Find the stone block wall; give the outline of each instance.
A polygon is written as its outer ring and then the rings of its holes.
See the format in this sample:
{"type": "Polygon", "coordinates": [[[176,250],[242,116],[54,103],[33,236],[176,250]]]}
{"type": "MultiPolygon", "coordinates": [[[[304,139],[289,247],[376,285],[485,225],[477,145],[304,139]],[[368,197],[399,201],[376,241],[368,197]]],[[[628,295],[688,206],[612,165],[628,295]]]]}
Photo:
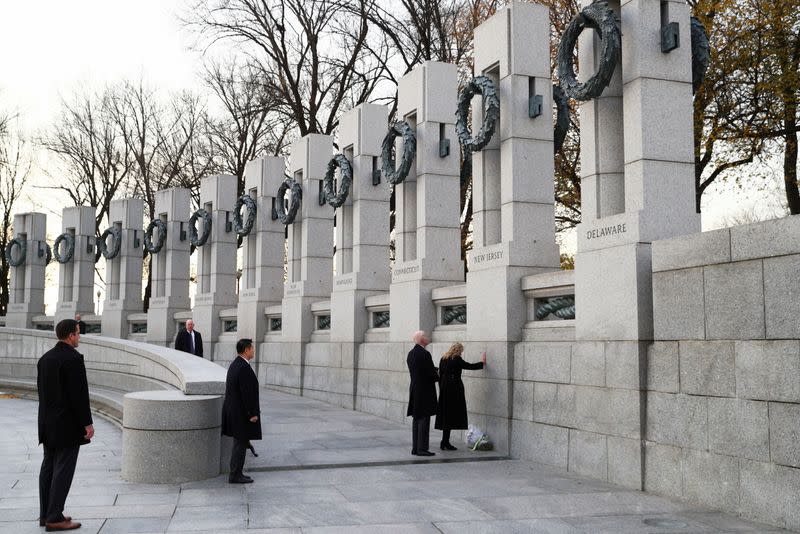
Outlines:
{"type": "MultiPolygon", "coordinates": [[[[413,343],[375,341],[356,345],[356,356],[354,362],[352,344],[318,341],[303,345],[290,343],[266,342],[258,346],[257,367],[261,384],[285,392],[302,395],[343,407],[352,408],[397,422],[411,425],[406,415],[409,390],[409,377],[406,358],[413,343]]],[[[509,382],[506,375],[507,363],[491,360],[487,371],[465,371],[462,377],[464,383],[470,422],[489,432],[497,450],[507,454],[509,450],[509,416],[507,407],[509,399],[509,382]]],[[[465,358],[470,361],[479,361],[481,352],[486,349],[491,359],[491,348],[483,344],[465,342],[465,358]]],[[[437,367],[442,354],[452,342],[439,340],[428,346],[437,367]]],[[[453,440],[460,440],[463,433],[454,431],[453,440]]]]}
{"type": "Polygon", "coordinates": [[[513,407],[511,456],[560,467],[579,474],[629,487],[638,487],[641,483],[638,466],[641,462],[636,439],[639,429],[639,390],[633,386],[637,379],[626,375],[639,367],[632,362],[626,362],[621,356],[633,352],[624,344],[610,342],[578,343],[545,339],[537,341],[526,341],[516,345],[513,387],[513,407]]]}
{"type": "Polygon", "coordinates": [[[793,529],[800,526],[800,384],[800,216],[781,219],[662,241],[653,244],[654,343],[648,349],[645,424],[645,489],[793,529]]]}

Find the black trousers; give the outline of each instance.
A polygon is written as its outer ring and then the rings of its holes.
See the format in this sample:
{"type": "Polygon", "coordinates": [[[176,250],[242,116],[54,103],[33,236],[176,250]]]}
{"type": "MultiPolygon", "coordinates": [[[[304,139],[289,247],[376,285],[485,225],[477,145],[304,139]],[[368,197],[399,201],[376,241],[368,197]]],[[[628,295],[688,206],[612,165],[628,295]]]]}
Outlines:
{"type": "Polygon", "coordinates": [[[425,451],[429,451],[430,416],[425,417],[414,417],[412,423],[412,452],[425,451]]]}
{"type": "Polygon", "coordinates": [[[51,448],[45,445],[43,461],[41,466],[39,480],[40,518],[44,518],[47,523],[56,523],[64,520],[63,511],[66,499],[70,489],[76,466],[79,450],[79,446],[60,448],[51,448]]]}
{"type": "Polygon", "coordinates": [[[229,478],[233,479],[243,475],[242,471],[244,466],[246,452],[248,447],[249,441],[247,440],[241,440],[237,438],[233,438],[233,445],[231,454],[229,478]]]}

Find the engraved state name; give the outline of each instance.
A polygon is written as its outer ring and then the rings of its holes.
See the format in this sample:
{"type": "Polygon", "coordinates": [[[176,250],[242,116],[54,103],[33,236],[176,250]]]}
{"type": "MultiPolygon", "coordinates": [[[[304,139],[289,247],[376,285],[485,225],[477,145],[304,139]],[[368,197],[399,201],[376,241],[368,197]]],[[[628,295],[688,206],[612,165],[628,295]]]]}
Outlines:
{"type": "Polygon", "coordinates": [[[494,251],[496,252],[491,252],[479,254],[473,257],[473,263],[475,264],[482,263],[490,261],[499,260],[503,258],[503,251],[494,251]]]}
{"type": "Polygon", "coordinates": [[[396,269],[393,271],[393,275],[396,276],[415,273],[419,271],[420,269],[419,265],[413,265],[415,266],[410,266],[396,269]]]}
{"type": "Polygon", "coordinates": [[[586,236],[587,240],[589,240],[612,235],[615,235],[627,232],[626,223],[621,224],[613,225],[595,229],[586,231],[586,236]]]}

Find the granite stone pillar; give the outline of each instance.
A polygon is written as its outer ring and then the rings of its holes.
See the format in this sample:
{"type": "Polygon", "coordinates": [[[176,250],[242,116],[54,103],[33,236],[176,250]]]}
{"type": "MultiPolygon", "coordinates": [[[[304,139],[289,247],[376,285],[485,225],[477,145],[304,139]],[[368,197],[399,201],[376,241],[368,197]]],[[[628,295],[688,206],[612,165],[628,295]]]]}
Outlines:
{"type": "MultiPolygon", "coordinates": [[[[621,8],[622,58],[614,77],[622,86],[611,85],[609,95],[622,94],[622,98],[603,108],[603,99],[581,107],[581,145],[590,149],[582,155],[584,198],[583,222],[578,226],[578,251],[576,259],[576,347],[587,360],[602,357],[607,370],[606,385],[611,403],[607,410],[617,412],[614,403],[642,407],[648,342],[653,339],[651,247],[652,241],[700,231],[699,215],[695,213],[692,131],[692,85],[689,7],[680,1],[625,0],[621,8]],[[660,51],[661,28],[672,21],[679,24],[681,46],[667,53],[660,51]],[[602,185],[604,175],[618,176],[620,167],[624,173],[621,187],[614,178],[612,191],[602,185]]],[[[642,487],[644,420],[640,414],[637,420],[621,422],[627,432],[608,432],[606,450],[609,481],[637,489],[642,487]]],[[[597,40],[586,35],[581,57],[594,58],[597,40]]],[[[591,68],[592,62],[581,62],[582,69],[591,68]]],[[[609,3],[620,10],[620,1],[609,3]]]]}
{"type": "Polygon", "coordinates": [[[296,377],[301,395],[303,390],[305,367],[305,347],[318,325],[312,311],[312,303],[330,299],[333,269],[333,225],[334,211],[327,203],[320,205],[321,183],[333,152],[332,137],[324,135],[309,134],[294,142],[291,149],[289,173],[302,187],[303,199],[295,220],[287,229],[287,276],[282,303],[282,324],[281,339],[283,343],[284,361],[300,371],[296,377]]]}
{"type": "Polygon", "coordinates": [[[143,230],[143,200],[136,198],[130,198],[111,201],[109,216],[111,224],[121,230],[121,241],[118,256],[106,261],[106,299],[103,306],[102,325],[102,335],[127,339],[130,330],[127,318],[132,313],[141,313],[142,309],[143,230]]]}
{"type": "Polygon", "coordinates": [[[413,331],[420,329],[430,331],[436,324],[436,310],[431,298],[433,288],[461,283],[464,279],[464,270],[460,255],[460,208],[459,155],[456,149],[455,118],[457,99],[457,66],[429,60],[401,78],[398,88],[398,118],[407,121],[416,134],[417,148],[415,162],[407,178],[395,188],[395,220],[396,224],[395,259],[390,290],[390,336],[392,341],[408,342],[413,331]],[[450,140],[451,150],[440,153],[440,143],[444,140],[450,140]]]}
{"type": "Polygon", "coordinates": [[[239,291],[237,322],[237,330],[239,338],[251,338],[257,343],[262,342],[267,331],[265,306],[280,305],[283,293],[285,226],[277,219],[272,219],[273,205],[278,189],[283,181],[286,167],[284,157],[264,157],[247,163],[245,171],[245,192],[253,198],[257,205],[256,221],[251,233],[243,239],[243,265],[239,291]]]}
{"type": "MultiPolygon", "coordinates": [[[[200,207],[211,215],[211,234],[207,242],[202,246],[197,248],[197,291],[194,302],[193,316],[195,327],[203,336],[204,348],[204,358],[215,359],[214,348],[223,327],[219,315],[220,310],[237,307],[236,283],[237,235],[232,229],[233,211],[237,196],[237,177],[232,175],[215,175],[202,179],[200,189],[200,207]]],[[[197,219],[198,235],[202,230],[202,221],[197,219]]]]}
{"type": "Polygon", "coordinates": [[[359,346],[363,342],[366,330],[370,328],[368,311],[365,306],[366,297],[388,291],[390,281],[388,237],[389,233],[389,193],[384,182],[373,186],[373,172],[380,169],[380,157],[383,137],[387,128],[387,107],[378,105],[363,103],[340,118],[339,146],[352,165],[353,179],[351,190],[345,204],[337,209],[335,234],[337,249],[334,262],[335,270],[331,300],[331,342],[341,350],[341,368],[334,378],[345,390],[345,383],[351,383],[353,389],[352,402],[355,410],[359,346]]]}
{"type": "MultiPolygon", "coordinates": [[[[551,114],[545,110],[552,110],[552,97],[549,56],[540,52],[549,47],[549,18],[547,6],[515,3],[500,10],[475,30],[475,76],[485,75],[494,81],[500,103],[500,120],[489,146],[473,154],[473,249],[470,253],[467,292],[468,339],[474,341],[515,342],[521,339],[521,330],[527,319],[526,302],[520,283],[523,276],[559,269],[559,251],[555,240],[553,130],[551,114]],[[542,114],[532,119],[529,115],[529,100],[537,95],[542,97],[542,114]],[[468,320],[480,316],[491,317],[491,320],[468,320]]],[[[481,127],[483,106],[480,97],[473,99],[473,134],[481,127]]]]}
{"type": "MultiPolygon", "coordinates": [[[[152,255],[151,294],[148,311],[147,341],[164,346],[173,346],[176,334],[175,313],[190,310],[189,292],[190,258],[190,244],[188,236],[188,225],[190,205],[190,190],[185,188],[172,188],[156,192],[155,216],[166,224],[166,236],[164,245],[158,253],[152,255]]],[[[157,240],[157,230],[154,230],[153,241],[157,240]]]]}
{"type": "MultiPolygon", "coordinates": [[[[70,261],[60,265],[59,274],[59,295],[54,320],[54,325],[64,319],[73,319],[75,314],[89,315],[94,313],[94,271],[96,246],[95,227],[95,207],[78,206],[64,208],[62,218],[62,233],[68,233],[74,237],[74,252],[70,261]]],[[[67,245],[61,244],[62,250],[67,245]]]]}
{"type": "Polygon", "coordinates": [[[331,328],[331,341],[360,343],[364,337],[364,332],[370,327],[364,301],[367,296],[388,290],[390,281],[388,236],[389,232],[389,196],[385,184],[373,185],[373,171],[380,168],[379,162],[382,140],[387,128],[387,110],[385,106],[370,104],[362,104],[341,117],[339,142],[343,152],[352,163],[353,179],[351,191],[345,204],[337,209],[335,272],[331,302],[332,317],[331,328]]]}
{"type": "MultiPolygon", "coordinates": [[[[33,328],[33,317],[45,314],[44,299],[46,256],[46,214],[32,212],[15,215],[13,225],[14,235],[25,239],[25,260],[23,264],[17,267],[10,266],[9,285],[9,298],[6,316],[6,326],[18,328],[33,328]]],[[[15,248],[13,253],[17,256],[21,251],[15,248]]]]}

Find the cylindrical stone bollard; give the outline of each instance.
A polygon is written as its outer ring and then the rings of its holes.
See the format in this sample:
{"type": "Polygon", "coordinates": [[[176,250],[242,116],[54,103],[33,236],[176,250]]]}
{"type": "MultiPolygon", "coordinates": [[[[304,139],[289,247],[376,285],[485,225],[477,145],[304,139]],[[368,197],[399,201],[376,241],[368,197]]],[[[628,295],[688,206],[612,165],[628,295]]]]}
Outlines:
{"type": "Polygon", "coordinates": [[[186,395],[176,390],[135,392],[126,394],[123,400],[123,443],[122,476],[125,480],[141,483],[179,483],[210,478],[220,474],[220,443],[222,395],[186,395]]]}

